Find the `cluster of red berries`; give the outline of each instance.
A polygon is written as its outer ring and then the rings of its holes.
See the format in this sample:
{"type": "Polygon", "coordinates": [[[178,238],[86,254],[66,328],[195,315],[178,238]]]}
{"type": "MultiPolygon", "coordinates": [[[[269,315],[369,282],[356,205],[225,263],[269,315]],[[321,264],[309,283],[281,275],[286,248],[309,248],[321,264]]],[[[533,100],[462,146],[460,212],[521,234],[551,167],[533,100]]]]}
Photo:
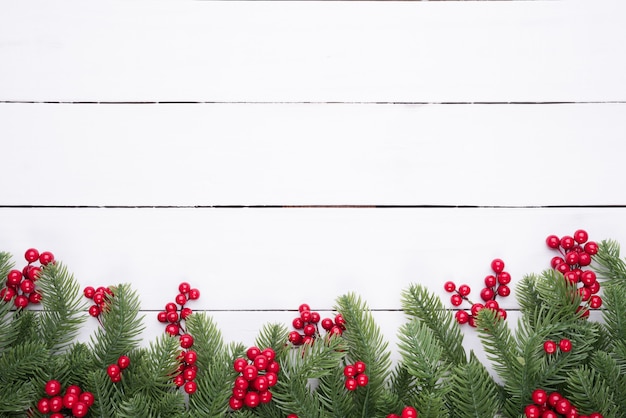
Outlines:
{"type": "Polygon", "coordinates": [[[67,387],[64,394],[62,394],[62,386],[60,382],[56,380],[49,380],[45,386],[45,392],[48,397],[44,397],[39,400],[37,404],[37,410],[42,414],[50,414],[49,418],[63,418],[69,415],[79,418],[86,416],[94,402],[94,395],[90,392],[83,392],[79,386],[71,385],[67,387]]]}
{"type": "Polygon", "coordinates": [[[498,296],[503,297],[509,296],[511,292],[509,285],[511,281],[511,276],[508,272],[504,271],[505,263],[500,259],[494,259],[491,263],[491,268],[494,273],[485,277],[484,281],[485,287],[480,291],[480,296],[484,303],[474,303],[470,301],[468,297],[472,289],[466,284],[462,284],[458,288],[454,282],[449,281],[444,284],[444,288],[447,292],[452,293],[450,300],[452,305],[459,307],[464,301],[468,301],[471,305],[470,312],[462,309],[458,310],[455,314],[455,318],[459,324],[463,324],[468,323],[472,328],[476,326],[476,317],[479,311],[485,308],[491,309],[495,311],[505,320],[507,316],[507,312],[500,307],[496,299],[498,296]]]}
{"type": "Polygon", "coordinates": [[[184,322],[193,312],[191,308],[184,306],[191,300],[197,300],[200,296],[200,291],[186,282],[181,282],[178,287],[179,293],[175,298],[175,302],[170,302],[165,305],[165,309],[157,314],[158,321],[162,323],[166,323],[165,332],[171,336],[178,337],[182,350],[178,358],[180,362],[178,373],[172,378],[177,387],[182,387],[187,394],[194,394],[197,390],[197,384],[195,381],[198,369],[197,363],[197,352],[191,349],[194,343],[194,339],[192,335],[187,333],[184,327],[184,322]]]}
{"type": "Polygon", "coordinates": [[[185,306],[189,300],[197,300],[200,296],[200,291],[195,288],[191,288],[190,284],[186,282],[179,283],[179,293],[175,298],[175,302],[170,302],[165,305],[165,309],[157,314],[157,318],[159,322],[168,324],[165,330],[167,333],[173,336],[181,335],[181,331],[184,332],[183,323],[193,312],[191,308],[185,306]]]}
{"type": "Polygon", "coordinates": [[[365,373],[366,367],[365,363],[361,361],[358,361],[353,364],[349,364],[345,366],[343,371],[345,378],[346,376],[345,386],[347,390],[352,391],[356,390],[358,387],[362,387],[367,385],[369,381],[368,377],[365,373]]]}
{"type": "Polygon", "coordinates": [[[117,363],[112,364],[107,367],[107,374],[112,382],[116,383],[121,381],[121,377],[122,371],[129,367],[130,363],[130,359],[127,355],[122,355],[118,358],[117,363]]]}
{"type": "Polygon", "coordinates": [[[262,351],[257,347],[250,347],[246,352],[246,358],[240,357],[234,360],[233,364],[234,370],[241,374],[235,378],[232,394],[229,401],[230,407],[234,410],[239,410],[245,406],[249,408],[254,408],[263,403],[269,403],[273,397],[270,388],[277,384],[280,367],[279,363],[275,360],[276,356],[275,351],[271,348],[266,348],[262,351]]]}
{"type": "Polygon", "coordinates": [[[197,385],[195,381],[198,369],[197,362],[197,352],[189,348],[193,345],[193,339],[189,340],[190,334],[185,335],[181,336],[181,347],[187,346],[188,350],[182,350],[178,358],[180,364],[178,370],[178,374],[175,375],[173,381],[177,387],[183,387],[186,393],[191,394],[195,393],[197,390],[197,385]]]}
{"type": "Polygon", "coordinates": [[[42,268],[49,264],[54,263],[54,255],[47,251],[40,253],[37,249],[31,248],[25,252],[25,258],[28,263],[21,271],[16,269],[9,271],[6,278],[5,285],[0,291],[0,298],[6,302],[10,302],[12,299],[16,308],[26,308],[29,303],[34,304],[40,304],[42,295],[36,290],[36,282],[40,275],[42,268]],[[39,266],[33,263],[39,262],[39,266]]]}
{"type": "Polygon", "coordinates": [[[553,392],[549,394],[544,389],[535,389],[532,394],[532,399],[534,403],[525,407],[525,416],[528,418],[557,418],[561,417],[572,418],[604,418],[601,414],[596,412],[588,415],[579,415],[575,406],[572,405],[570,401],[557,392],[553,392]]]}
{"type": "Polygon", "coordinates": [[[113,297],[113,291],[110,287],[106,287],[102,286],[95,288],[92,286],[86,286],[83,291],[83,295],[87,298],[93,300],[94,304],[90,306],[88,311],[90,316],[97,318],[100,322],[100,316],[102,312],[108,310],[108,303],[110,298],[113,297]]]}
{"type": "Polygon", "coordinates": [[[337,314],[334,319],[328,318],[321,319],[320,314],[315,311],[311,311],[310,306],[305,303],[299,306],[299,316],[293,319],[292,324],[295,331],[290,332],[288,339],[295,346],[312,343],[316,338],[320,336],[319,325],[325,330],[328,337],[332,335],[341,335],[345,329],[345,320],[341,314],[337,314]]]}
{"type": "Polygon", "coordinates": [[[416,409],[415,408],[410,406],[407,406],[402,410],[401,415],[394,414],[390,414],[385,418],[416,418],[418,417],[418,413],[416,409]]]}
{"type": "Polygon", "coordinates": [[[561,339],[558,344],[554,341],[550,340],[545,341],[543,345],[544,351],[548,354],[554,354],[558,349],[562,352],[570,352],[572,349],[572,342],[568,339],[561,339]]]}
{"type": "Polygon", "coordinates": [[[588,308],[597,309],[602,305],[602,299],[598,294],[600,290],[600,284],[597,280],[596,274],[591,270],[582,269],[590,265],[593,257],[598,251],[598,246],[596,242],[592,241],[588,241],[588,234],[585,230],[579,229],[571,236],[566,235],[560,238],[555,235],[549,235],[546,239],[546,243],[549,248],[559,251],[560,255],[552,258],[551,263],[551,267],[562,273],[565,279],[578,286],[578,290],[585,305],[580,305],[579,310],[583,310],[583,316],[589,316],[588,308]]]}

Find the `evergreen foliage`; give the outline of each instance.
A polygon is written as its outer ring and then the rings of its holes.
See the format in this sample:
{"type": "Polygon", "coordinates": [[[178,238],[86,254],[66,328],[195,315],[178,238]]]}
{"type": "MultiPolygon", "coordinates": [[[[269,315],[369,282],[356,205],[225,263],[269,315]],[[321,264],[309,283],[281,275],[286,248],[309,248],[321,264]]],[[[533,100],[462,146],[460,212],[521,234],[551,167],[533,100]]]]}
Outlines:
{"type": "MultiPolygon", "coordinates": [[[[216,322],[204,312],[195,312],[186,318],[186,332],[194,336],[193,350],[197,353],[197,391],[188,395],[173,382],[181,367],[181,340],[166,333],[143,345],[140,337],[144,326],[138,297],[129,284],[114,285],[99,318],[100,325],[86,344],[75,340],[87,316],[79,285],[61,262],[44,266],[38,285],[42,295],[42,309],[18,309],[9,301],[0,301],[0,389],[0,410],[0,417],[44,417],[35,408],[48,380],[57,379],[64,388],[74,384],[94,394],[95,402],[86,417],[249,418],[284,418],[292,413],[301,418],[383,418],[408,406],[416,407],[421,418],[522,417],[535,389],[562,393],[583,413],[599,412],[606,418],[626,418],[626,263],[620,257],[618,243],[603,240],[593,266],[602,282],[603,307],[588,318],[580,307],[584,303],[577,288],[554,269],[525,276],[516,286],[521,315],[515,325],[501,317],[495,310],[481,309],[476,316],[476,330],[469,327],[467,332],[477,332],[489,363],[483,364],[476,353],[464,350],[462,328],[437,296],[421,285],[412,284],[401,294],[401,304],[407,320],[398,331],[398,360],[392,363],[388,346],[366,303],[353,292],[336,298],[335,309],[346,321],[342,335],[318,333],[312,342],[295,347],[288,342],[289,329],[282,323],[264,325],[254,343],[260,348],[273,348],[280,368],[270,403],[234,411],[228,408],[236,373],[232,362],[247,352],[241,343],[225,343],[216,322]],[[353,391],[346,388],[345,366],[359,361],[365,362],[369,383],[353,391]],[[132,359],[119,382],[113,382],[107,373],[107,366],[116,362],[122,354],[132,359]],[[573,349],[546,353],[544,342],[569,340],[573,349]]],[[[12,267],[9,255],[0,252],[0,274],[6,276],[12,267]]]]}

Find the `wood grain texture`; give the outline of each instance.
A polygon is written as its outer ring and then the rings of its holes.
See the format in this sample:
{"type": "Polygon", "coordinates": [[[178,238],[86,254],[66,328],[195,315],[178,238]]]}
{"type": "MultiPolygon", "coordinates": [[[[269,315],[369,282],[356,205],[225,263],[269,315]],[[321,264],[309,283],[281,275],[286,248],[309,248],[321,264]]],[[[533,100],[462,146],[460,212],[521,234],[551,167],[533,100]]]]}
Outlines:
{"type": "Polygon", "coordinates": [[[242,104],[138,105],[92,105],[0,104],[0,135],[3,139],[3,160],[0,175],[12,181],[5,182],[0,202],[6,205],[171,206],[258,205],[439,205],[464,206],[620,205],[626,203],[622,159],[626,131],[626,104],[504,105],[242,104]]]}
{"type": "Polygon", "coordinates": [[[0,4],[0,100],[51,101],[200,101],[409,102],[622,101],[626,99],[626,60],[622,51],[626,40],[623,22],[626,6],[623,2],[546,1],[526,2],[223,2],[113,1],[103,2],[27,0],[0,4]]]}

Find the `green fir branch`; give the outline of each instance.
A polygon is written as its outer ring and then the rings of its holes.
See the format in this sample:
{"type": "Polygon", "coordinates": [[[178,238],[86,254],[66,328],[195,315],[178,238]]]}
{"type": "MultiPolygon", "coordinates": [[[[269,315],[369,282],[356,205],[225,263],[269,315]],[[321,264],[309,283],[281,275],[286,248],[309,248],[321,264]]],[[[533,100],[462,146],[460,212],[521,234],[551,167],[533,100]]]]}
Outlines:
{"type": "Polygon", "coordinates": [[[47,347],[51,352],[62,352],[70,346],[80,331],[81,326],[87,317],[84,311],[86,307],[81,293],[79,284],[62,263],[57,262],[43,267],[37,284],[42,294],[42,300],[43,310],[40,316],[39,334],[47,347]]]}
{"type": "Polygon", "coordinates": [[[463,338],[460,328],[453,315],[449,310],[445,308],[440,298],[436,296],[425,287],[418,284],[413,284],[407,289],[403,291],[401,300],[402,308],[406,314],[410,317],[418,319],[427,325],[432,331],[445,351],[447,362],[457,365],[465,364],[467,361],[467,356],[462,344],[463,338]]]}
{"type": "Polygon", "coordinates": [[[569,374],[568,384],[568,389],[569,400],[577,406],[579,414],[589,414],[594,412],[598,412],[602,414],[604,418],[612,418],[623,417],[622,414],[617,415],[618,409],[613,398],[613,394],[610,387],[607,383],[599,374],[596,370],[586,365],[583,365],[569,374]]]}
{"type": "Polygon", "coordinates": [[[610,240],[603,240],[598,247],[598,252],[594,257],[594,268],[599,278],[604,282],[601,284],[605,287],[615,286],[626,287],[626,262],[620,256],[620,245],[616,241],[610,240]]]}
{"type": "Polygon", "coordinates": [[[39,390],[30,382],[25,382],[24,384],[15,386],[2,386],[3,390],[0,390],[0,417],[7,418],[23,418],[28,414],[25,412],[35,404],[39,390]],[[5,390],[9,388],[11,390],[5,390]]]}
{"type": "MultiPolygon", "coordinates": [[[[346,377],[343,373],[343,364],[337,364],[328,375],[324,376],[319,379],[319,383],[317,390],[321,402],[327,412],[326,417],[339,418],[350,416],[355,413],[356,408],[354,396],[346,389],[345,384],[346,377]]],[[[364,388],[357,388],[358,391],[364,388]]]]}
{"type": "MultiPolygon", "coordinates": [[[[16,341],[19,336],[19,331],[16,327],[15,319],[17,315],[17,312],[13,311],[14,305],[12,301],[6,301],[2,298],[0,298],[0,356],[4,350],[16,341]]],[[[10,254],[5,252],[0,252],[0,278],[6,278],[9,272],[13,267],[10,254]]]]}
{"type": "Polygon", "coordinates": [[[142,321],[143,317],[139,316],[140,308],[140,302],[136,292],[132,290],[129,284],[121,284],[112,288],[113,295],[108,295],[100,319],[100,326],[90,338],[90,344],[99,367],[105,368],[109,365],[115,363],[120,355],[126,355],[132,350],[138,347],[141,340],[141,334],[144,328],[142,321]]]}
{"type": "Polygon", "coordinates": [[[303,345],[285,352],[280,359],[281,369],[277,385],[272,389],[273,394],[273,401],[286,415],[294,413],[301,417],[314,418],[329,417],[319,397],[314,394],[318,379],[333,373],[338,364],[341,364],[346,354],[346,344],[342,337],[336,336],[330,338],[303,345]]]}
{"type": "Polygon", "coordinates": [[[389,377],[391,362],[388,346],[366,303],[352,292],[338,298],[335,309],[341,313],[346,322],[346,328],[343,335],[348,347],[348,353],[346,357],[346,362],[351,363],[362,361],[367,365],[366,373],[370,380],[364,390],[355,390],[353,394],[356,409],[353,416],[358,417],[368,418],[376,415],[377,407],[382,398],[385,388],[385,383],[389,377]]]}
{"type": "Polygon", "coordinates": [[[458,366],[454,368],[450,382],[451,387],[448,393],[449,409],[451,417],[468,418],[474,417],[479,418],[492,417],[496,416],[500,409],[501,405],[499,394],[499,388],[484,366],[476,357],[472,351],[469,362],[462,366],[458,366]]]}
{"type": "Polygon", "coordinates": [[[610,335],[609,344],[614,341],[626,341],[626,286],[611,286],[603,290],[603,302],[604,308],[602,312],[603,314],[604,326],[610,335]]]}
{"type": "Polygon", "coordinates": [[[199,389],[193,394],[189,396],[189,415],[196,417],[223,417],[228,408],[228,401],[232,393],[233,382],[237,374],[232,365],[236,353],[244,348],[240,345],[231,345],[227,347],[223,341],[221,333],[212,318],[204,313],[194,313],[186,319],[187,331],[195,337],[193,349],[198,355],[197,363],[198,369],[196,380],[199,389]]]}
{"type": "Polygon", "coordinates": [[[432,391],[440,388],[444,379],[448,374],[453,364],[446,362],[445,351],[431,329],[425,324],[417,319],[413,319],[403,325],[400,329],[398,336],[399,340],[398,349],[402,357],[402,362],[411,376],[415,377],[414,384],[418,386],[421,390],[432,391]]]}

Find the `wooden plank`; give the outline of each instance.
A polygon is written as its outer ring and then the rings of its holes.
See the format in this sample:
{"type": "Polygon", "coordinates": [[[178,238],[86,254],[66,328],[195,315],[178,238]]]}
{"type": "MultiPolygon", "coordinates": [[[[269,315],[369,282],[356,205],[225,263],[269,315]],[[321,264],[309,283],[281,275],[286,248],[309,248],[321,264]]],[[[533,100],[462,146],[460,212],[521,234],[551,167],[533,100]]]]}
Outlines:
{"type": "MultiPolygon", "coordinates": [[[[193,305],[200,310],[294,310],[303,301],[320,310],[330,310],[339,295],[354,291],[368,302],[371,309],[394,310],[400,308],[400,294],[411,283],[422,283],[437,294],[447,297],[442,284],[448,280],[471,285],[476,300],[493,258],[503,259],[515,282],[530,273],[539,273],[547,267],[554,254],[544,244],[548,234],[567,235],[582,227],[597,241],[608,238],[626,242],[626,230],[623,225],[626,208],[534,209],[8,209],[0,209],[0,249],[15,254],[18,267],[26,263],[20,260],[24,251],[31,247],[51,251],[66,264],[83,286],[131,283],[141,296],[143,309],[158,311],[176,296],[179,282],[187,281],[202,291],[202,298],[193,305]]],[[[516,307],[514,297],[502,302],[508,307],[516,307]]]]}
{"type": "Polygon", "coordinates": [[[307,101],[375,102],[580,101],[622,101],[626,99],[626,63],[622,53],[626,38],[623,28],[626,5],[622,2],[192,2],[114,1],[104,2],[25,0],[0,3],[0,100],[47,101],[307,101]]]}
{"type": "Polygon", "coordinates": [[[1,201],[5,205],[190,205],[476,205],[481,206],[624,205],[626,186],[622,170],[626,128],[626,104],[538,105],[443,105],[285,104],[93,105],[0,104],[0,135],[3,139],[1,174],[5,180],[1,201]]]}

